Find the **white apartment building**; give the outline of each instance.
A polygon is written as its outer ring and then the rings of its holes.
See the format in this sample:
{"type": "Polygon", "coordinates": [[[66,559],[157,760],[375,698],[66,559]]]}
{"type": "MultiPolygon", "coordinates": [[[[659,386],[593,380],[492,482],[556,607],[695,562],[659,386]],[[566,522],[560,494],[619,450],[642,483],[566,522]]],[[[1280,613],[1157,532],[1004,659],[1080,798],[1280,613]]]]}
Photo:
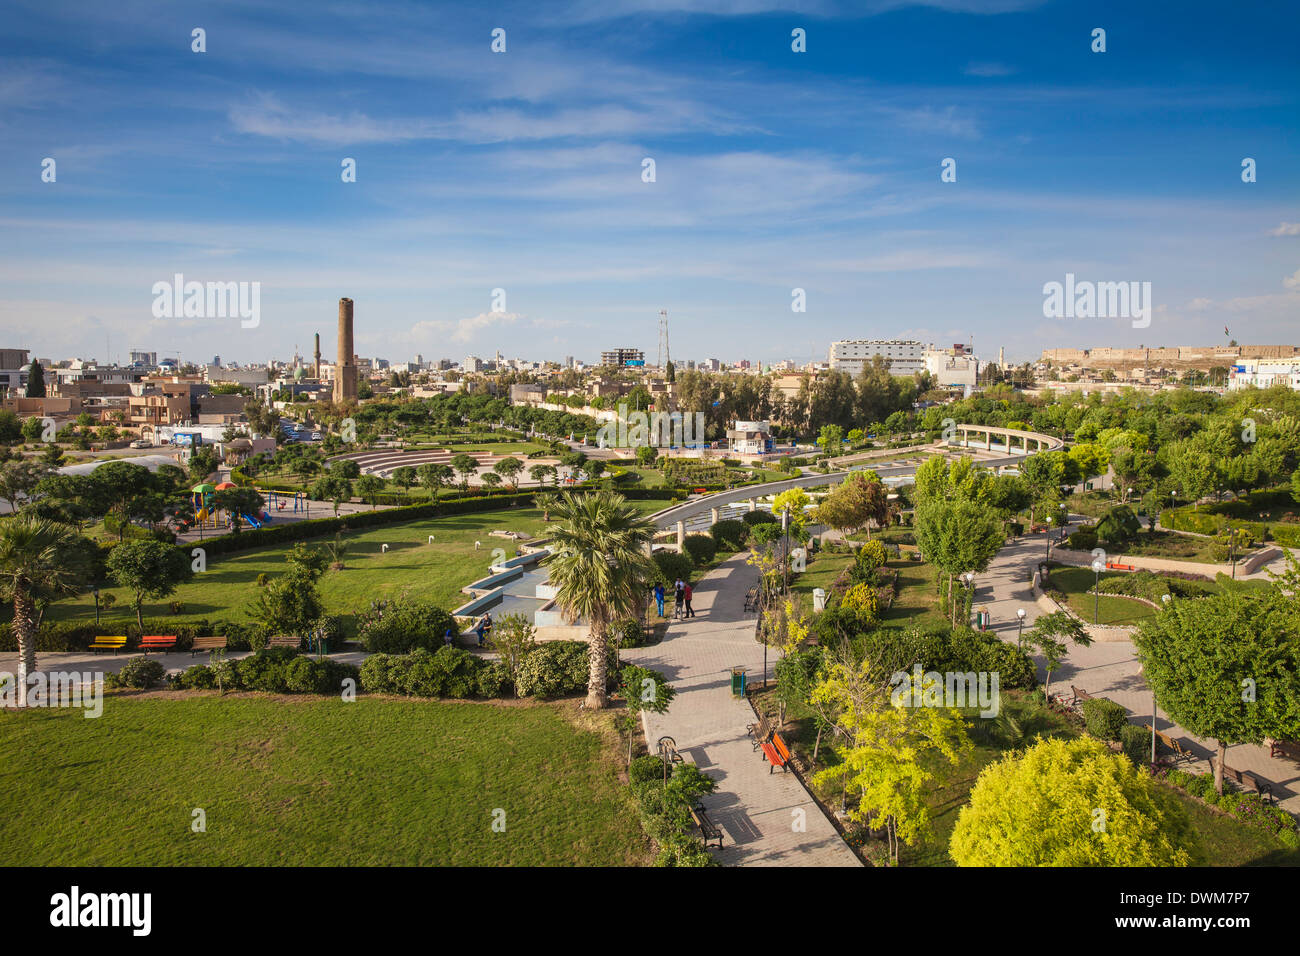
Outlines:
{"type": "Polygon", "coordinates": [[[856,377],[878,355],[889,362],[891,373],[896,376],[905,377],[925,370],[925,347],[920,341],[904,340],[839,340],[831,343],[829,351],[829,364],[832,370],[845,371],[856,377]]]}
{"type": "Polygon", "coordinates": [[[1229,384],[1229,390],[1237,390],[1252,386],[1260,388],[1267,388],[1276,385],[1285,385],[1293,390],[1300,391],[1300,361],[1292,359],[1240,359],[1231,368],[1229,384]]]}
{"type": "Polygon", "coordinates": [[[926,349],[924,356],[924,367],[931,375],[936,387],[945,388],[974,388],[977,384],[979,361],[974,355],[955,347],[951,349],[926,349]]]}

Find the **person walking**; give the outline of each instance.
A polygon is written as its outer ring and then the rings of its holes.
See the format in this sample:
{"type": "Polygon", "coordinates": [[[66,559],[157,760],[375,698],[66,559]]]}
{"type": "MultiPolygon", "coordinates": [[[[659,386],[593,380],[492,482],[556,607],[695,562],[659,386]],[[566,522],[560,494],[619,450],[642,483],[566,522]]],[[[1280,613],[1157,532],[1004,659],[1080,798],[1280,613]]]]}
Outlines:
{"type": "Polygon", "coordinates": [[[665,601],[666,591],[662,582],[657,582],[654,587],[654,595],[657,607],[659,617],[663,619],[665,612],[665,601]]]}
{"type": "Polygon", "coordinates": [[[684,613],[684,597],[685,583],[679,578],[675,583],[675,617],[684,613]]]}
{"type": "Polygon", "coordinates": [[[689,618],[696,616],[692,606],[693,589],[687,583],[684,587],[684,592],[685,608],[686,612],[685,616],[689,618]]]}

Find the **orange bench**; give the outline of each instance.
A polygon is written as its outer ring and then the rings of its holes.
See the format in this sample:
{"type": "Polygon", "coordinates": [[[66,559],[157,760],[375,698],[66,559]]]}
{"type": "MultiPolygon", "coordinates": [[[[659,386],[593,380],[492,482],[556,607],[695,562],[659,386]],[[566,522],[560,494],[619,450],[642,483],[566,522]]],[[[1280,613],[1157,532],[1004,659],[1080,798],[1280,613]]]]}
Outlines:
{"type": "Polygon", "coordinates": [[[1107,561],[1105,567],[1109,570],[1137,571],[1137,567],[1132,565],[1107,561]]]}
{"type": "Polygon", "coordinates": [[[769,774],[776,768],[780,768],[784,770],[788,770],[787,764],[771,743],[766,742],[762,742],[761,746],[763,753],[770,765],[769,770],[769,774]]]}
{"type": "Polygon", "coordinates": [[[140,642],[140,650],[146,654],[151,650],[157,650],[161,651],[174,649],[177,641],[177,636],[147,635],[149,636],[142,636],[140,642]]]}
{"type": "Polygon", "coordinates": [[[771,744],[781,758],[783,763],[787,768],[792,764],[794,759],[790,750],[779,733],[773,733],[771,740],[771,744]]]}

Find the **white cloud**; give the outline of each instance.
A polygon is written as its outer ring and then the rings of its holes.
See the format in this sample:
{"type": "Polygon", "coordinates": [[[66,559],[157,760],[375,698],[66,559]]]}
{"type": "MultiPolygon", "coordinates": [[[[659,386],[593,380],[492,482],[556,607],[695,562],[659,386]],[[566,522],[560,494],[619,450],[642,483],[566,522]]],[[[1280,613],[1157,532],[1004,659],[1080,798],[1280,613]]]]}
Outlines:
{"type": "Polygon", "coordinates": [[[1283,279],[1283,284],[1286,288],[1293,289],[1300,289],[1300,269],[1297,269],[1292,275],[1288,276],[1283,279]]]}
{"type": "Polygon", "coordinates": [[[1300,223],[1286,222],[1284,221],[1275,228],[1270,231],[1270,235],[1275,237],[1300,235],[1300,223]]]}

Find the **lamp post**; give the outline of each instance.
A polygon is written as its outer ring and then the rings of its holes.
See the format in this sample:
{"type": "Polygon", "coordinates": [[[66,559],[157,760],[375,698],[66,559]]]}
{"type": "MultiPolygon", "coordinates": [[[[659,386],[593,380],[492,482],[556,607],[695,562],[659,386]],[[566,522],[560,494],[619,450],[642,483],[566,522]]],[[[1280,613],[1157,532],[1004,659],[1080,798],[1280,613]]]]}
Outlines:
{"type": "MultiPolygon", "coordinates": [[[[1154,688],[1155,687],[1151,686],[1151,708],[1152,712],[1151,731],[1151,750],[1150,763],[1153,770],[1156,764],[1156,702],[1154,688]]],[[[1167,606],[1171,595],[1162,595],[1162,599],[1167,606]]],[[[1138,673],[1144,675],[1144,666],[1140,665],[1138,673]]]]}
{"type": "Polygon", "coordinates": [[[1026,614],[1025,609],[1021,608],[1016,611],[1018,622],[1018,634],[1017,638],[1018,650],[1022,648],[1022,640],[1023,624],[1026,614]]]}
{"type": "Polygon", "coordinates": [[[964,609],[966,622],[968,626],[970,622],[970,612],[969,607],[973,602],[973,593],[972,584],[974,577],[973,572],[968,571],[961,576],[966,586],[967,592],[967,605],[964,609]]]}
{"type": "Polygon", "coordinates": [[[1099,624],[1099,577],[1100,573],[1104,568],[1104,563],[1099,559],[1095,559],[1091,566],[1095,574],[1094,597],[1094,624],[1099,624]]]}

